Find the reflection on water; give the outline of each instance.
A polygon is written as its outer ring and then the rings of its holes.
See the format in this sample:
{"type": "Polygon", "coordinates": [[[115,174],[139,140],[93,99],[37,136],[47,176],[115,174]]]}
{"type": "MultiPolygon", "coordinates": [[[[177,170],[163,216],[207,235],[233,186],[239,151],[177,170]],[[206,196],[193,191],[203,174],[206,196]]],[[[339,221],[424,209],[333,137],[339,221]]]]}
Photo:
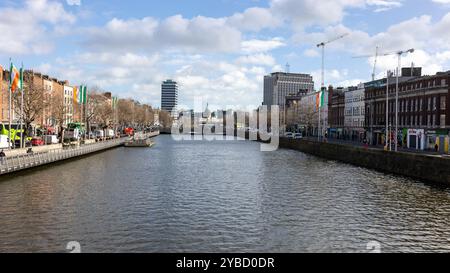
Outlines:
{"type": "Polygon", "coordinates": [[[435,251],[450,251],[450,191],[413,181],[306,155],[295,151],[285,150],[269,153],[260,152],[258,143],[249,142],[174,142],[168,135],[156,138],[157,145],[150,149],[132,149],[120,148],[40,170],[27,172],[4,178],[0,181],[0,252],[65,252],[66,244],[71,241],[80,241],[83,252],[307,252],[366,252],[367,242],[379,241],[384,252],[435,251]]]}

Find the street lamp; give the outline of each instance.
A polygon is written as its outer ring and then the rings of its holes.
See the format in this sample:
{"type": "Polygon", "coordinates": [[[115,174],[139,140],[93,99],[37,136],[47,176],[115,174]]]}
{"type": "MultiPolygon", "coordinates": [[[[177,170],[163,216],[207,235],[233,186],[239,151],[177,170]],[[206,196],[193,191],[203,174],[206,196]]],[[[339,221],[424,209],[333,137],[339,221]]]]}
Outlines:
{"type": "Polygon", "coordinates": [[[403,51],[399,51],[396,53],[398,57],[398,63],[396,79],[396,99],[395,104],[396,102],[396,106],[395,125],[396,123],[395,130],[395,150],[397,153],[398,149],[398,109],[398,104],[399,84],[399,75],[401,67],[401,57],[405,54],[412,53],[416,50],[412,49],[408,49],[410,50],[403,51]]]}

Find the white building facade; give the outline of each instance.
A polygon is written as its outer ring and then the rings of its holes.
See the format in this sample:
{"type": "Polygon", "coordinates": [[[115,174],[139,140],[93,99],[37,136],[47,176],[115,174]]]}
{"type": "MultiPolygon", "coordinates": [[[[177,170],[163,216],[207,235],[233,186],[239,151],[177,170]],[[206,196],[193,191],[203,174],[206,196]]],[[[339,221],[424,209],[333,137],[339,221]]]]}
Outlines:
{"type": "Polygon", "coordinates": [[[64,100],[65,114],[65,118],[64,125],[66,126],[74,121],[74,92],[74,88],[68,85],[64,85],[64,100]]]}
{"type": "Polygon", "coordinates": [[[349,87],[344,89],[345,99],[345,107],[344,134],[347,139],[355,141],[360,141],[364,139],[365,133],[364,125],[365,125],[365,87],[362,83],[355,87],[349,87]]]}

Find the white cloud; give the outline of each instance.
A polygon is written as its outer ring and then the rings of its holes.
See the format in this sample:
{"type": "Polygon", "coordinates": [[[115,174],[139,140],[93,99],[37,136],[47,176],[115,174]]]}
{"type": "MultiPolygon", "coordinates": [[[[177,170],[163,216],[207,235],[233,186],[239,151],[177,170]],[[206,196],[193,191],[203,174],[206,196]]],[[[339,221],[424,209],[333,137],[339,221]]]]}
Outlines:
{"type": "Polygon", "coordinates": [[[280,26],[282,23],[282,19],[275,17],[273,13],[269,9],[254,7],[246,10],[242,13],[237,13],[227,19],[228,23],[232,26],[244,31],[259,31],[266,28],[274,28],[280,26]]]}
{"type": "Polygon", "coordinates": [[[239,64],[250,64],[266,66],[272,66],[276,64],[276,62],[272,55],[264,54],[253,54],[255,55],[251,55],[243,56],[239,57],[236,62],[239,64]]]}
{"type": "MultiPolygon", "coordinates": [[[[416,50],[413,54],[409,54],[402,57],[402,66],[409,66],[413,64],[417,67],[423,67],[423,75],[433,75],[441,71],[448,70],[448,66],[446,69],[446,65],[450,60],[450,50],[434,54],[431,54],[423,50],[416,50]]],[[[378,60],[378,70],[381,71],[394,70],[397,66],[398,60],[397,56],[386,56],[388,57],[383,57],[378,60]]]]}
{"type": "Polygon", "coordinates": [[[106,26],[99,28],[92,28],[88,30],[89,35],[85,43],[89,48],[103,50],[145,50],[149,51],[162,50],[166,50],[190,52],[231,52],[239,50],[241,41],[241,33],[237,30],[227,25],[225,20],[199,16],[192,19],[187,19],[178,14],[167,18],[161,21],[148,17],[138,20],[134,19],[130,20],[123,20],[115,18],[107,23],[106,26]]]}
{"type": "Polygon", "coordinates": [[[398,8],[402,6],[402,2],[401,1],[389,0],[367,0],[367,5],[376,7],[375,12],[380,12],[390,10],[394,8],[398,8]]]}
{"type": "Polygon", "coordinates": [[[319,57],[320,55],[320,53],[315,49],[307,49],[303,52],[304,56],[312,58],[319,57]]]}
{"type": "Polygon", "coordinates": [[[49,53],[54,48],[52,38],[54,27],[66,24],[71,24],[75,22],[75,16],[64,10],[63,5],[59,2],[43,0],[27,0],[23,8],[4,8],[0,9],[0,32],[2,36],[2,41],[0,44],[0,55],[37,54],[49,53]]]}
{"type": "Polygon", "coordinates": [[[81,4],[81,0],[66,0],[66,3],[71,6],[80,6],[81,4]]]}
{"type": "Polygon", "coordinates": [[[433,2],[441,4],[450,4],[450,0],[432,0],[432,2],[433,2]]]}
{"type": "MultiPolygon", "coordinates": [[[[381,53],[389,53],[412,48],[416,48],[416,53],[411,55],[412,60],[419,65],[424,66],[424,70],[429,72],[436,71],[437,68],[445,69],[444,62],[437,62],[425,57],[424,53],[432,56],[436,56],[450,50],[450,38],[447,34],[450,27],[450,12],[435,22],[431,16],[425,15],[404,21],[389,27],[386,31],[371,35],[365,32],[357,30],[353,30],[341,24],[325,28],[323,32],[309,33],[298,33],[295,37],[295,41],[315,47],[316,42],[328,39],[340,33],[351,33],[348,37],[327,46],[327,51],[342,51],[350,53],[352,55],[374,55],[375,47],[379,45],[381,53]]],[[[369,60],[372,65],[374,60],[369,60]]],[[[381,61],[386,58],[380,57],[381,61]]]]}
{"type": "Polygon", "coordinates": [[[244,41],[243,41],[241,45],[241,49],[243,53],[259,53],[266,52],[282,47],[287,46],[282,38],[273,38],[269,40],[259,40],[255,39],[244,41]]]}

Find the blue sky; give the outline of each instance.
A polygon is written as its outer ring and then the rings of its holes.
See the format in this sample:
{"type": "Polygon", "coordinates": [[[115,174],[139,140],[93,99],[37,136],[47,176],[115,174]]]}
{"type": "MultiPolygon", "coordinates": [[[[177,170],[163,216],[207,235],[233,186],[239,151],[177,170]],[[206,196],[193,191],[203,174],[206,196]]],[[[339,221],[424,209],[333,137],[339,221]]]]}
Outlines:
{"type": "MultiPolygon", "coordinates": [[[[312,73],[317,86],[320,82],[320,55],[314,45],[348,32],[347,37],[328,46],[326,53],[326,84],[337,86],[353,85],[371,78],[373,58],[355,59],[351,56],[371,54],[377,45],[383,53],[415,47],[416,53],[404,58],[403,64],[422,66],[427,74],[450,69],[450,0],[243,0],[167,0],[163,1],[77,0],[35,0],[13,1],[6,0],[0,3],[0,31],[2,38],[0,45],[0,63],[6,68],[10,57],[17,63],[24,62],[24,66],[66,80],[75,85],[85,84],[111,91],[121,97],[132,97],[158,107],[160,102],[160,82],[170,77],[180,82],[180,103],[191,108],[195,99],[201,98],[217,108],[255,106],[261,104],[263,75],[284,69],[289,62],[291,72],[312,73]]],[[[377,76],[381,77],[387,69],[394,69],[396,61],[392,56],[378,59],[377,76]]]]}

